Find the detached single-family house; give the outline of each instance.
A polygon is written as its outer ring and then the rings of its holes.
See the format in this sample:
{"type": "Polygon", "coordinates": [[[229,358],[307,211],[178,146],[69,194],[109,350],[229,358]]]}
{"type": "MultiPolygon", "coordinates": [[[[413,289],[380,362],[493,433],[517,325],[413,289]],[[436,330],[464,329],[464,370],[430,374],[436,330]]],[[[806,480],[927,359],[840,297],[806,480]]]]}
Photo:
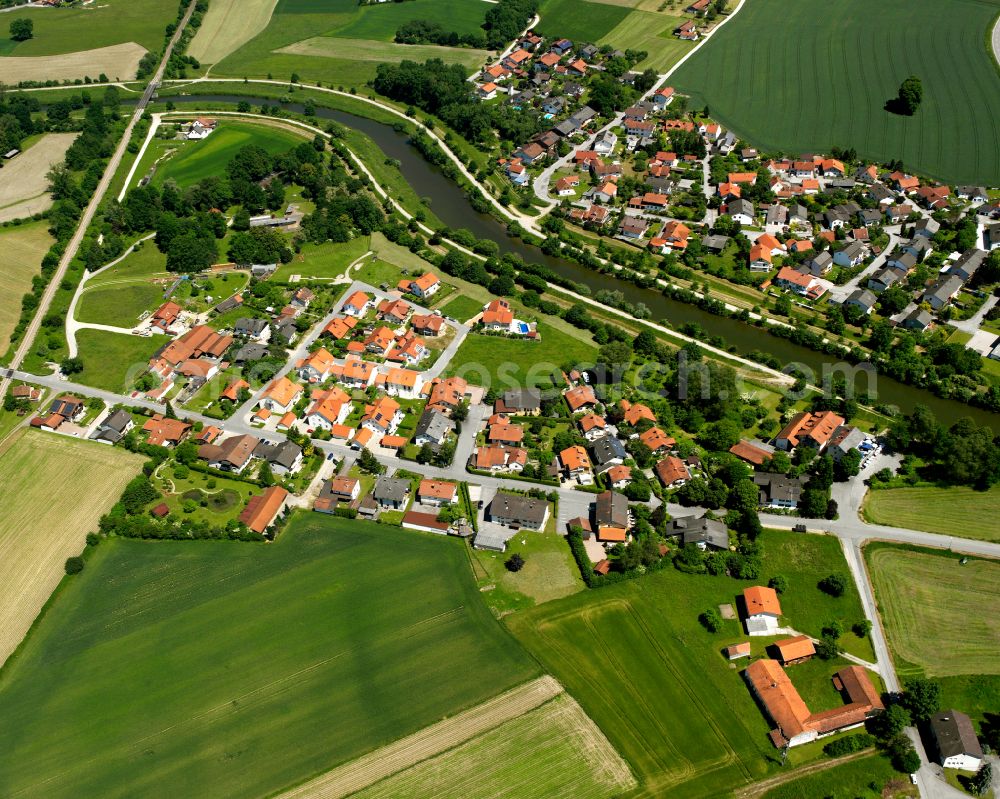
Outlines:
{"type": "Polygon", "coordinates": [[[274,380],[269,384],[259,402],[259,406],[267,409],[274,413],[284,414],[294,406],[303,389],[301,385],[295,383],[283,376],[274,380]]]}
{"type": "Polygon", "coordinates": [[[938,311],[947,305],[958,293],[962,287],[963,281],[961,277],[955,274],[948,274],[926,290],[922,296],[921,303],[927,302],[933,310],[938,311]]]}
{"type": "Polygon", "coordinates": [[[364,292],[360,291],[356,291],[346,299],[341,309],[343,313],[356,318],[363,317],[372,306],[372,299],[364,292]]]}
{"type": "Polygon", "coordinates": [[[665,488],[671,489],[680,487],[690,480],[690,472],[685,462],[681,458],[674,456],[668,456],[655,465],[654,470],[665,488]]]}
{"type": "Polygon", "coordinates": [[[754,221],[754,209],[753,205],[750,201],[742,199],[738,199],[727,203],[726,214],[736,221],[744,225],[751,225],[754,221]]]}
{"type": "Polygon", "coordinates": [[[438,506],[454,504],[458,499],[457,484],[452,482],[424,479],[419,484],[417,495],[419,503],[432,506],[438,506]]]}
{"type": "Polygon", "coordinates": [[[402,479],[383,476],[376,482],[372,496],[379,506],[385,509],[398,510],[404,508],[407,502],[410,489],[410,481],[402,479]]]}
{"type": "Polygon", "coordinates": [[[765,586],[754,586],[743,590],[744,616],[745,629],[749,635],[773,635],[777,632],[781,615],[781,608],[776,591],[772,588],[765,586]]]}
{"type": "Polygon", "coordinates": [[[446,441],[448,437],[454,433],[456,428],[456,423],[439,411],[432,409],[425,409],[417,424],[413,441],[418,445],[429,444],[434,447],[439,446],[446,441]]]}
{"type": "Polygon", "coordinates": [[[983,762],[984,754],[969,716],[957,710],[951,709],[935,713],[930,719],[930,729],[936,748],[937,760],[943,767],[972,772],[978,771],[983,762]]]}
{"type": "Polygon", "coordinates": [[[857,241],[853,241],[840,250],[836,251],[833,255],[833,262],[840,266],[849,267],[855,267],[859,265],[864,261],[866,254],[866,249],[864,245],[857,241]]]}

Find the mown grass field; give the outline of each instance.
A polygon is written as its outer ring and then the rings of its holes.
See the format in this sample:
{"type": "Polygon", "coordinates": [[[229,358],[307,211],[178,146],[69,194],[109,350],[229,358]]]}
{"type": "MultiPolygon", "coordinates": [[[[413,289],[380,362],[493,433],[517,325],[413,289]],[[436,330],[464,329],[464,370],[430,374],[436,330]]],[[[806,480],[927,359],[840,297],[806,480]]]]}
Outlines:
{"type": "Polygon", "coordinates": [[[103,0],[92,5],[61,8],[21,8],[4,19],[0,32],[0,56],[51,56],[133,42],[148,50],[156,50],[162,45],[166,25],[175,19],[177,8],[176,0],[103,0]],[[9,45],[7,29],[10,20],[16,17],[31,19],[33,23],[33,39],[9,45]]]}
{"type": "Polygon", "coordinates": [[[278,0],[217,0],[209,6],[201,25],[186,51],[204,64],[214,64],[243,45],[266,28],[278,0]]]}
{"type": "Polygon", "coordinates": [[[81,296],[76,311],[76,319],[82,322],[111,325],[116,327],[129,328],[138,324],[140,315],[145,311],[156,307],[163,302],[164,287],[149,282],[113,284],[85,291],[81,296]]]}
{"type": "Polygon", "coordinates": [[[0,457],[0,479],[6,500],[0,506],[0,665],[4,662],[20,642],[44,604],[63,576],[65,559],[82,551],[87,533],[94,531],[98,520],[118,498],[125,484],[139,472],[143,459],[126,451],[91,442],[29,430],[16,433],[18,437],[0,457]],[[56,495],[66,498],[73,497],[72,501],[57,500],[56,495]]]}
{"type": "Polygon", "coordinates": [[[876,543],[865,547],[865,556],[897,672],[901,679],[918,676],[933,677],[942,683],[942,706],[960,708],[978,720],[986,710],[995,713],[1000,704],[1000,665],[996,657],[1000,632],[1000,562],[972,558],[964,566],[956,554],[876,543]]]}
{"type": "Polygon", "coordinates": [[[305,140],[305,134],[299,136],[287,129],[247,122],[227,121],[220,122],[216,130],[206,139],[184,143],[173,156],[161,163],[153,179],[154,185],[162,185],[167,179],[172,179],[181,187],[190,186],[207,177],[224,175],[226,166],[241,148],[250,145],[258,146],[273,155],[285,152],[305,140]]]}
{"type": "Polygon", "coordinates": [[[475,299],[465,296],[460,296],[452,299],[442,306],[441,310],[444,315],[449,316],[461,322],[465,322],[474,317],[482,311],[483,303],[475,299]]]}
{"type": "Polygon", "coordinates": [[[811,0],[790,4],[781,0],[753,1],[677,71],[670,81],[680,91],[691,94],[693,108],[707,104],[719,120],[758,147],[790,153],[827,152],[834,146],[856,148],[861,157],[883,161],[900,157],[907,168],[952,182],[1000,183],[1000,121],[994,111],[1000,104],[1000,75],[986,47],[986,35],[1000,8],[995,0],[888,0],[878,6],[877,23],[866,0],[847,0],[834,4],[811,0]],[[883,110],[883,103],[896,95],[900,82],[912,73],[922,79],[924,100],[914,117],[895,116],[883,110]]]}
{"type": "Polygon", "coordinates": [[[878,754],[871,754],[812,774],[787,781],[763,794],[761,799],[799,799],[822,796],[828,799],[884,799],[882,788],[891,780],[904,780],[909,784],[908,779],[894,770],[885,756],[878,754]],[[878,790],[872,790],[871,784],[878,786],[878,790]]]}
{"type": "Polygon", "coordinates": [[[0,355],[6,351],[10,343],[10,338],[20,316],[22,296],[31,290],[32,278],[40,273],[42,259],[53,241],[47,230],[47,224],[43,221],[19,226],[0,229],[0,250],[3,254],[3,267],[0,271],[0,355]]]}
{"type": "Polygon", "coordinates": [[[541,20],[535,30],[546,36],[562,36],[577,42],[597,42],[629,16],[631,9],[615,4],[592,2],[588,0],[543,0],[539,8],[541,20]]]}
{"type": "Polygon", "coordinates": [[[168,339],[160,336],[144,337],[91,329],[81,329],[76,334],[79,358],[83,361],[84,370],[72,376],[74,382],[117,393],[123,393],[130,389],[135,379],[148,369],[148,362],[157,349],[164,345],[168,339]]]}
{"type": "Polygon", "coordinates": [[[788,589],[780,597],[783,615],[786,623],[795,629],[818,638],[827,623],[835,620],[842,621],[846,631],[840,641],[843,650],[872,663],[875,657],[869,638],[859,639],[850,629],[851,625],[865,618],[859,595],[850,574],[839,540],[833,536],[805,535],[787,531],[767,530],[763,536],[764,556],[763,585],[773,576],[782,575],[788,582],[788,589]],[[847,589],[842,597],[833,597],[817,588],[819,581],[834,572],[847,576],[847,589]]]}
{"type": "Polygon", "coordinates": [[[607,740],[574,700],[564,693],[541,706],[453,749],[412,767],[354,795],[358,799],[396,799],[400,797],[434,796],[443,799],[492,799],[499,796],[515,796],[521,799],[603,799],[618,795],[634,785],[634,780],[607,740]]]}
{"type": "Polygon", "coordinates": [[[687,52],[695,46],[695,42],[683,41],[672,35],[675,28],[688,18],[681,15],[635,9],[599,40],[601,44],[609,44],[621,50],[639,50],[648,52],[647,58],[638,64],[636,69],[652,68],[659,73],[665,72],[687,52]]]}
{"type": "MultiPolygon", "coordinates": [[[[305,79],[318,80],[336,85],[361,87],[374,76],[377,62],[427,58],[422,46],[397,45],[393,41],[396,30],[409,20],[424,19],[439,22],[449,30],[464,33],[476,32],[482,24],[488,6],[479,0],[436,0],[432,3],[394,3],[360,6],[353,0],[279,0],[266,29],[214,66],[212,74],[261,77],[268,74],[277,79],[288,78],[293,72],[305,79]]],[[[484,53],[466,48],[442,48],[439,54],[444,60],[464,64],[470,69],[482,63],[484,53]]]]}
{"type": "Polygon", "coordinates": [[[48,180],[46,176],[52,167],[63,161],[66,152],[78,134],[74,133],[49,133],[40,137],[15,158],[5,162],[0,183],[0,222],[29,218],[50,208],[52,204],[51,196],[48,192],[48,180]]]}
{"type": "Polygon", "coordinates": [[[271,794],[417,730],[535,676],[539,669],[489,615],[470,577],[463,542],[311,514],[297,516],[274,544],[111,541],[101,545],[82,574],[63,592],[21,656],[8,667],[0,684],[0,764],[7,794],[32,797],[211,795],[220,798],[271,794]]]}
{"type": "Polygon", "coordinates": [[[312,278],[331,279],[341,275],[347,267],[369,250],[370,240],[369,236],[359,236],[347,242],[341,243],[326,242],[318,245],[310,243],[305,244],[289,264],[280,265],[273,279],[283,281],[288,280],[291,275],[299,274],[304,281],[312,278]]]}
{"type": "Polygon", "coordinates": [[[931,486],[869,491],[863,509],[866,520],[875,523],[991,541],[1000,541],[1000,487],[996,485],[986,492],[960,486],[942,488],[931,486]]]}

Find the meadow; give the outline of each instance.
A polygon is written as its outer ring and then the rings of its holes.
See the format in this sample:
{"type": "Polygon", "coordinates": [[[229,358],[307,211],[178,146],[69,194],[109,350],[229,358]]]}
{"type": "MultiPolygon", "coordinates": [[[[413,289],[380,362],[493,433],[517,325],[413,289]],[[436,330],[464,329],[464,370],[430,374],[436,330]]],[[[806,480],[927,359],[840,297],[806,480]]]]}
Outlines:
{"type": "Polygon", "coordinates": [[[535,30],[544,36],[561,36],[576,41],[596,43],[627,18],[631,12],[629,8],[614,4],[591,2],[587,0],[543,0],[539,7],[540,21],[535,30]]]}
{"type": "Polygon", "coordinates": [[[268,795],[344,763],[536,676],[539,669],[496,623],[478,597],[461,541],[313,514],[296,516],[274,544],[111,541],[100,544],[82,575],[67,585],[19,657],[6,667],[0,683],[0,769],[5,775],[5,793],[26,797],[210,795],[217,798],[268,795]]]}
{"type": "Polygon", "coordinates": [[[152,182],[157,186],[172,178],[182,188],[192,185],[205,178],[224,175],[227,164],[241,148],[250,145],[258,146],[273,155],[285,152],[301,143],[305,134],[299,135],[288,129],[252,123],[226,120],[219,123],[217,129],[205,139],[186,143],[158,167],[152,182]]]}
{"type": "Polygon", "coordinates": [[[300,252],[296,253],[291,263],[279,265],[273,280],[287,281],[291,275],[299,275],[303,280],[316,279],[330,280],[343,274],[346,268],[369,250],[370,238],[366,236],[359,236],[349,241],[341,243],[326,242],[321,244],[307,243],[303,245],[300,252]]]}
{"type": "Polygon", "coordinates": [[[971,558],[963,565],[958,554],[874,542],[865,548],[865,556],[897,672],[902,680],[918,676],[932,677],[942,682],[943,706],[956,706],[977,719],[986,710],[995,711],[1000,704],[1000,666],[996,654],[1000,639],[1000,562],[971,558]]]}
{"type": "Polygon", "coordinates": [[[77,330],[78,357],[83,361],[83,370],[72,377],[73,381],[96,388],[117,393],[123,393],[129,390],[137,377],[148,369],[148,361],[156,351],[166,343],[167,339],[161,336],[144,337],[92,329],[77,330]]]}
{"type": "Polygon", "coordinates": [[[5,162],[0,183],[0,222],[28,218],[51,207],[52,199],[48,192],[48,180],[46,176],[52,167],[63,161],[66,152],[76,137],[77,133],[50,133],[42,136],[13,159],[5,162]]]}
{"type": "Polygon", "coordinates": [[[188,54],[196,58],[203,64],[214,64],[243,45],[266,28],[276,5],[278,0],[214,0],[210,5],[197,32],[188,47],[188,54]]]}
{"type": "MultiPolygon", "coordinates": [[[[319,80],[332,85],[361,87],[374,76],[377,63],[424,58],[423,47],[397,44],[393,42],[396,29],[411,19],[429,19],[459,33],[476,32],[482,24],[487,6],[476,0],[436,0],[432,3],[391,3],[360,6],[353,0],[279,0],[266,28],[247,43],[218,62],[213,69],[213,74],[222,75],[286,78],[295,73],[308,80],[319,80]]],[[[483,61],[485,52],[465,48],[441,48],[440,56],[447,61],[464,64],[470,69],[483,61]]]]}
{"type": "Polygon", "coordinates": [[[143,459],[123,450],[62,436],[28,430],[18,433],[0,457],[0,479],[5,497],[18,499],[0,504],[0,665],[14,651],[64,574],[63,564],[66,558],[80,553],[84,546],[86,534],[95,530],[98,519],[118,498],[125,484],[138,473],[143,459]],[[68,501],[53,501],[55,490],[68,501]]]}
{"type": "Polygon", "coordinates": [[[6,351],[10,343],[10,338],[20,316],[22,296],[31,290],[32,278],[40,273],[41,261],[53,241],[47,230],[46,222],[42,221],[13,227],[0,228],[0,249],[3,253],[4,267],[0,274],[0,355],[6,351]]]}
{"type": "Polygon", "coordinates": [[[1000,104],[1000,75],[986,46],[987,31],[1000,10],[997,0],[889,0],[879,5],[877,25],[866,0],[847,0],[832,5],[821,0],[805,0],[792,4],[777,0],[759,0],[746,4],[740,13],[678,70],[670,81],[679,91],[690,94],[692,107],[709,106],[713,116],[757,147],[786,153],[829,152],[832,147],[855,148],[861,157],[881,161],[900,158],[908,169],[949,181],[991,185],[1000,182],[1000,124],[994,111],[1000,104]],[[912,73],[923,83],[923,102],[913,117],[895,116],[882,109],[885,102],[895,96],[901,81],[912,73]]]}
{"type": "Polygon", "coordinates": [[[118,284],[111,284],[86,291],[81,295],[75,314],[77,320],[84,323],[104,324],[124,328],[132,328],[140,322],[139,318],[144,311],[157,307],[163,302],[164,285],[156,285],[150,282],[128,283],[123,282],[118,284]]]}
{"type": "MultiPolygon", "coordinates": [[[[893,769],[886,757],[879,754],[869,754],[850,761],[832,766],[816,773],[789,780],[763,794],[761,799],[801,799],[805,797],[823,796],[827,799],[886,799],[881,789],[892,780],[906,780],[905,784],[909,785],[908,780],[893,769]],[[878,790],[872,790],[872,784],[878,786],[878,790]]],[[[907,794],[893,792],[893,797],[907,794]]]]}
{"type": "Polygon", "coordinates": [[[657,73],[664,73],[686,53],[694,47],[695,43],[681,40],[674,36],[673,32],[682,22],[690,17],[660,13],[652,11],[632,10],[630,14],[599,40],[599,44],[609,44],[621,50],[629,50],[646,51],[649,55],[634,68],[640,70],[652,67],[657,73]]]}
{"type": "Polygon", "coordinates": [[[1000,485],[984,492],[961,486],[949,487],[921,486],[871,491],[867,494],[863,510],[866,519],[874,523],[990,541],[1000,541],[1000,526],[996,521],[1000,513],[1000,485]]]}

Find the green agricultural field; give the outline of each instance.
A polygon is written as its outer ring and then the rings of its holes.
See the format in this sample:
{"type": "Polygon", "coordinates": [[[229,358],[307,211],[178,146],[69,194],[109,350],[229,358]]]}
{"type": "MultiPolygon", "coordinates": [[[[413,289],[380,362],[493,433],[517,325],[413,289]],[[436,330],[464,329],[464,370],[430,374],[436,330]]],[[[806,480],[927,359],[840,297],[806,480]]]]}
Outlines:
{"type": "Polygon", "coordinates": [[[542,35],[567,37],[575,42],[598,42],[630,15],[631,9],[620,5],[579,0],[543,0],[538,11],[542,19],[535,29],[542,35]]]}
{"type": "Polygon", "coordinates": [[[61,8],[19,8],[15,14],[5,16],[0,31],[0,56],[41,56],[58,55],[130,42],[134,42],[148,50],[156,51],[162,44],[166,25],[175,19],[177,8],[176,0],[103,0],[92,5],[61,8]],[[8,45],[8,23],[14,17],[31,19],[33,23],[33,39],[8,45]]]}
{"type": "Polygon", "coordinates": [[[421,45],[400,45],[393,42],[396,30],[405,22],[414,19],[429,19],[461,34],[479,30],[488,7],[478,0],[435,0],[431,3],[394,3],[360,6],[353,0],[280,0],[266,29],[216,65],[212,74],[223,75],[286,78],[295,73],[308,80],[321,80],[336,85],[361,87],[374,76],[379,61],[421,60],[432,54],[447,61],[463,64],[471,71],[484,62],[487,53],[466,48],[427,48],[421,45]]]}
{"type": "Polygon", "coordinates": [[[994,110],[1000,106],[1000,75],[986,46],[987,32],[1000,10],[998,3],[973,0],[888,0],[879,4],[876,24],[867,0],[847,0],[833,4],[817,0],[804,0],[790,4],[781,0],[758,0],[745,4],[738,15],[678,70],[670,81],[678,90],[692,95],[692,108],[708,104],[714,117],[758,147],[790,153],[827,152],[834,146],[855,148],[861,157],[881,161],[900,158],[908,168],[951,182],[1000,183],[1000,125],[994,110]],[[913,117],[895,116],[883,110],[885,101],[895,96],[900,83],[912,73],[922,80],[925,100],[913,117]]]}
{"type": "Polygon", "coordinates": [[[609,44],[621,50],[629,50],[646,51],[649,56],[635,67],[640,70],[651,68],[663,74],[686,53],[695,46],[695,42],[683,41],[674,36],[673,32],[687,17],[649,11],[633,10],[622,21],[600,39],[600,44],[609,44]]]}
{"type": "Polygon", "coordinates": [[[368,236],[360,236],[348,242],[338,243],[327,242],[319,245],[310,243],[305,244],[290,263],[281,265],[275,274],[273,280],[286,281],[292,274],[299,274],[304,280],[315,279],[330,279],[340,276],[348,266],[368,251],[370,240],[368,236]]]}
{"type": "Polygon", "coordinates": [[[72,376],[73,381],[96,388],[123,394],[130,388],[136,378],[148,369],[148,362],[157,349],[166,342],[163,337],[144,337],[91,329],[84,329],[77,332],[78,355],[84,366],[83,371],[72,376]]]}
{"type": "Polygon", "coordinates": [[[355,794],[356,799],[396,799],[400,797],[434,796],[440,799],[491,799],[498,796],[535,797],[547,799],[608,799],[635,785],[626,768],[593,723],[570,697],[561,693],[546,704],[481,735],[453,749],[416,765],[355,794]]]}
{"type": "Polygon", "coordinates": [[[545,533],[522,531],[510,540],[505,554],[474,549],[472,556],[477,579],[485,601],[499,616],[556,599],[584,590],[584,585],[578,569],[563,536],[553,532],[545,533]],[[508,571],[504,564],[515,553],[520,554],[526,563],[517,573],[508,571]]]}
{"type": "Polygon", "coordinates": [[[47,230],[46,222],[37,222],[18,226],[0,229],[0,250],[3,254],[3,267],[0,271],[0,355],[6,351],[10,343],[10,338],[20,316],[22,296],[31,290],[32,278],[40,273],[41,261],[53,241],[47,230]]]}
{"type": "Polygon", "coordinates": [[[869,638],[859,639],[850,629],[852,624],[865,618],[859,595],[850,574],[839,540],[832,536],[799,534],[786,531],[766,530],[761,539],[764,550],[764,568],[761,575],[765,584],[772,576],[783,575],[788,583],[788,589],[780,597],[785,623],[795,629],[818,638],[827,622],[837,620],[847,629],[840,642],[844,651],[870,662],[876,661],[869,638]],[[832,573],[839,573],[847,576],[848,587],[843,596],[835,598],[817,588],[819,581],[832,573]]]}
{"type": "Polygon", "coordinates": [[[223,175],[227,164],[242,147],[249,145],[259,146],[272,155],[282,153],[301,143],[305,139],[287,129],[245,122],[222,121],[214,132],[207,139],[185,143],[175,155],[161,164],[152,180],[154,184],[161,185],[168,179],[174,179],[180,187],[189,186],[207,177],[223,175]]]}
{"type": "Polygon", "coordinates": [[[469,574],[464,542],[314,514],[298,515],[272,546],[223,542],[150,542],[114,540],[100,544],[84,571],[60,595],[18,659],[6,667],[0,687],[0,765],[6,794],[33,797],[210,795],[217,798],[270,795],[482,701],[538,674],[538,669],[488,613],[469,574]]]}
{"type": "Polygon", "coordinates": [[[928,486],[869,491],[862,511],[869,522],[963,537],[1000,542],[1000,526],[996,523],[1000,510],[1000,484],[985,492],[959,486],[943,488],[928,486]]]}
{"type": "MultiPolygon", "coordinates": [[[[886,757],[878,754],[871,754],[795,779],[789,780],[763,794],[761,799],[798,799],[822,796],[828,799],[884,799],[883,788],[890,780],[905,780],[909,786],[908,779],[894,770],[886,757]],[[878,786],[878,790],[872,790],[871,784],[878,786]]],[[[901,793],[892,793],[893,797],[906,796],[905,790],[901,793]]]]}
{"type": "Polygon", "coordinates": [[[768,726],[739,674],[722,656],[721,649],[744,638],[737,620],[726,621],[718,634],[707,633],[696,620],[701,610],[732,601],[742,585],[725,577],[691,576],[667,569],[636,580],[559,600],[506,618],[509,628],[577,700],[630,765],[640,784],[639,796],[703,797],[728,795],[731,790],[763,778],[772,768],[773,749],[767,737],[768,726]]]}
{"type": "Polygon", "coordinates": [[[942,682],[943,705],[958,707],[976,718],[1000,706],[1000,664],[995,657],[1000,638],[1000,565],[995,561],[971,559],[963,565],[960,556],[950,553],[876,543],[865,548],[865,555],[897,672],[901,679],[918,676],[932,677],[942,682]]]}
{"type": "Polygon", "coordinates": [[[541,336],[540,342],[470,333],[459,348],[448,367],[447,374],[463,376],[472,383],[502,390],[519,386],[546,383],[554,370],[568,364],[592,363],[598,351],[584,331],[575,336],[556,329],[545,322],[539,322],[537,328],[541,336]]]}

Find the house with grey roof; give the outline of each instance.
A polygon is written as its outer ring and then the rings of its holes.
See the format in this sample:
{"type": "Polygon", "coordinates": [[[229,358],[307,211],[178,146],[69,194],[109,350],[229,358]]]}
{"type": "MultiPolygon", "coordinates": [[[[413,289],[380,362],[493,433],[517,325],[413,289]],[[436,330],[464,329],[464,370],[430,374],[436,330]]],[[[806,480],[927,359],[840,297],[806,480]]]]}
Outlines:
{"type": "Polygon", "coordinates": [[[916,237],[908,241],[901,243],[899,248],[901,253],[908,253],[914,256],[917,262],[922,262],[926,256],[933,252],[933,245],[929,239],[924,237],[916,237]]]}
{"type": "Polygon", "coordinates": [[[595,440],[592,445],[593,455],[595,463],[601,466],[613,464],[621,464],[628,457],[626,449],[620,440],[615,435],[606,435],[595,440]]]}
{"type": "Polygon", "coordinates": [[[969,716],[959,711],[952,709],[937,712],[929,719],[929,728],[936,747],[937,760],[944,767],[973,772],[978,771],[983,762],[984,754],[969,716]]]}
{"type": "Polygon", "coordinates": [[[882,214],[880,210],[876,209],[860,209],[856,214],[857,221],[861,226],[866,227],[880,223],[882,219],[882,214]]]}
{"type": "Polygon", "coordinates": [[[933,323],[933,318],[930,313],[918,307],[903,317],[899,324],[906,329],[922,332],[930,327],[933,323]]]}
{"type": "Polygon", "coordinates": [[[923,293],[921,303],[927,302],[934,311],[942,309],[957,295],[963,284],[963,280],[958,275],[950,274],[936,282],[923,293]]]}
{"type": "Polygon", "coordinates": [[[94,436],[95,440],[105,443],[114,444],[121,440],[135,425],[132,416],[122,409],[118,409],[109,415],[99,423],[97,432],[94,436]]]}
{"type": "Polygon", "coordinates": [[[404,508],[407,502],[411,486],[408,480],[383,476],[376,482],[373,492],[373,498],[382,508],[396,510],[404,508]]]}
{"type": "Polygon", "coordinates": [[[793,509],[797,507],[807,480],[801,477],[793,477],[776,473],[758,472],[753,475],[754,483],[759,487],[759,505],[765,507],[793,509]]]}
{"type": "Polygon", "coordinates": [[[520,388],[505,391],[501,397],[495,404],[494,411],[498,413],[506,413],[516,415],[538,415],[541,410],[541,391],[537,388],[520,388]]]}
{"type": "Polygon", "coordinates": [[[904,251],[900,249],[886,259],[886,266],[905,275],[917,266],[917,258],[910,252],[904,251]]]}
{"type": "Polygon", "coordinates": [[[809,222],[809,213],[807,208],[800,204],[794,204],[789,209],[789,224],[803,224],[809,222]]]}
{"type": "Polygon", "coordinates": [[[710,519],[705,516],[689,516],[687,517],[675,517],[668,522],[666,535],[678,536],[682,545],[694,544],[703,550],[728,550],[730,545],[729,534],[725,524],[719,521],[710,519]]]}
{"type": "Polygon", "coordinates": [[[824,250],[819,252],[803,265],[808,271],[808,273],[815,277],[821,277],[830,271],[835,260],[828,251],[824,250]]]}
{"type": "Polygon", "coordinates": [[[705,236],[702,240],[702,245],[704,249],[714,253],[721,253],[726,247],[731,239],[727,236],[716,234],[711,234],[705,236]]]}
{"type": "Polygon", "coordinates": [[[913,233],[913,237],[922,237],[926,239],[932,238],[940,229],[940,224],[934,219],[930,217],[924,217],[914,224],[913,233]]]}
{"type": "Polygon", "coordinates": [[[861,242],[853,241],[833,254],[833,262],[840,266],[852,268],[861,264],[864,260],[867,254],[867,249],[861,242]]]}
{"type": "Polygon", "coordinates": [[[439,411],[432,409],[425,409],[420,418],[416,427],[413,440],[415,444],[420,445],[429,444],[435,447],[439,446],[456,430],[456,423],[447,416],[439,411]]]}
{"type": "Polygon", "coordinates": [[[844,306],[853,307],[857,307],[867,315],[871,313],[877,301],[877,297],[871,290],[858,288],[847,297],[844,302],[844,306]]]}
{"type": "Polygon", "coordinates": [[[783,227],[787,224],[788,218],[788,210],[782,205],[775,203],[767,206],[765,221],[765,225],[772,226],[783,227]]]}
{"type": "Polygon", "coordinates": [[[958,186],[955,190],[956,196],[962,200],[968,201],[974,206],[980,205],[988,200],[988,193],[985,187],[979,186],[958,186]]]}
{"type": "Polygon", "coordinates": [[[896,270],[885,266],[870,277],[866,287],[879,294],[904,279],[905,273],[896,270]]]}
{"type": "Polygon", "coordinates": [[[628,530],[631,526],[627,497],[622,494],[608,489],[597,496],[594,511],[594,517],[595,529],[600,530],[607,527],[628,530]]]}
{"type": "Polygon", "coordinates": [[[234,355],[234,361],[237,365],[241,365],[263,359],[268,355],[268,348],[264,345],[259,343],[249,342],[241,347],[234,355]]]}
{"type": "Polygon", "coordinates": [[[742,198],[730,201],[727,205],[727,215],[744,225],[751,225],[754,220],[754,209],[753,204],[749,201],[742,198]]]}
{"type": "Polygon", "coordinates": [[[860,429],[847,425],[841,425],[834,432],[828,444],[826,451],[832,456],[835,461],[839,461],[853,450],[857,450],[866,439],[866,435],[860,429]]]}
{"type": "Polygon", "coordinates": [[[535,530],[542,530],[547,522],[550,511],[548,500],[498,491],[488,506],[487,516],[490,521],[496,524],[517,529],[525,528],[535,530]]]}
{"type": "Polygon", "coordinates": [[[992,251],[1000,247],[1000,224],[993,224],[985,227],[984,232],[984,246],[988,251],[992,251]]]}
{"type": "Polygon", "coordinates": [[[286,439],[273,444],[265,442],[260,443],[253,451],[253,455],[268,462],[274,473],[282,475],[295,473],[301,468],[303,456],[302,449],[296,444],[286,439]]]}
{"type": "Polygon", "coordinates": [[[959,277],[963,283],[968,281],[982,265],[987,257],[987,253],[983,250],[975,249],[970,249],[963,253],[957,261],[950,268],[948,274],[959,277]]]}

